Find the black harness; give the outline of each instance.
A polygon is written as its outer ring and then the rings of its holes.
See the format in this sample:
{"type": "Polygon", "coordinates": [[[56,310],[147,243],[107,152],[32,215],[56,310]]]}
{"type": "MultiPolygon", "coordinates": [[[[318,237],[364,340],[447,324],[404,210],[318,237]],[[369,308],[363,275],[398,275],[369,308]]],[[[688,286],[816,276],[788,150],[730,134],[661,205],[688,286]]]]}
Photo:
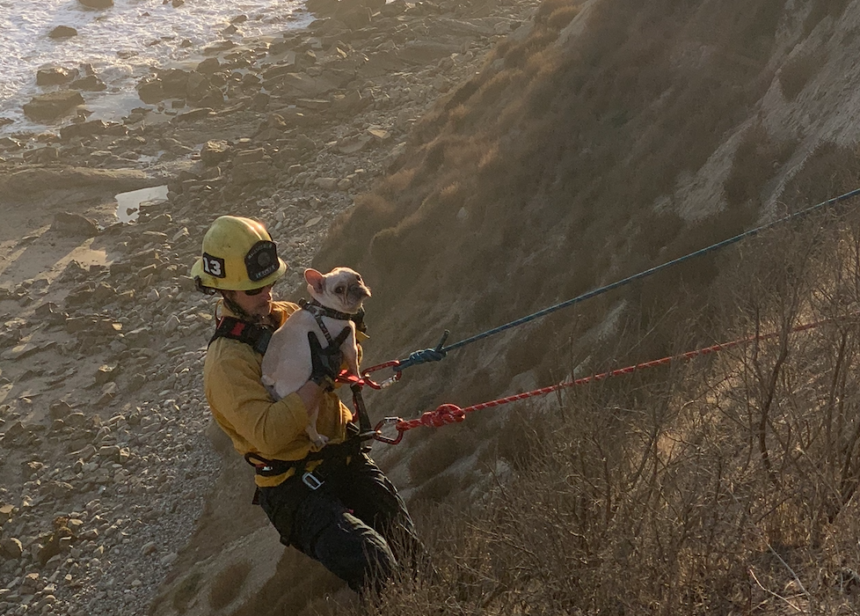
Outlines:
{"type": "Polygon", "coordinates": [[[213,342],[219,338],[227,338],[236,340],[248,344],[260,355],[264,355],[275,329],[271,326],[253,324],[245,322],[233,317],[222,317],[218,322],[215,333],[211,338],[208,344],[209,347],[213,342]]]}
{"type": "MultiPolygon", "coordinates": [[[[301,475],[303,483],[314,491],[323,485],[325,478],[338,468],[344,466],[349,458],[370,450],[361,443],[375,434],[371,426],[361,394],[361,385],[351,384],[355,409],[359,419],[359,427],[351,423],[347,424],[347,440],[337,445],[327,445],[317,452],[311,452],[303,459],[291,461],[283,460],[269,460],[256,453],[250,452],[245,454],[244,459],[255,468],[255,474],[266,477],[277,476],[294,469],[296,477],[301,475]],[[324,461],[311,472],[305,470],[308,464],[320,460],[324,461]]],[[[274,332],[274,327],[248,323],[234,317],[222,317],[218,322],[215,332],[208,344],[210,345],[219,338],[226,338],[240,341],[251,346],[259,355],[264,355],[274,332]]],[[[329,344],[340,343],[335,341],[322,321],[323,315],[342,320],[348,320],[352,315],[331,310],[318,304],[301,300],[300,305],[312,313],[329,344]]]]}

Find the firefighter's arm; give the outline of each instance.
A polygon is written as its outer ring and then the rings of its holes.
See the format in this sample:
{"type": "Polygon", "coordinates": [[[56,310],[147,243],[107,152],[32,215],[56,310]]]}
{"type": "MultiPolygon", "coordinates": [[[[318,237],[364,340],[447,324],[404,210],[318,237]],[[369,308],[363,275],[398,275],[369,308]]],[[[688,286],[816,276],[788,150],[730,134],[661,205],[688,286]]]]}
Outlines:
{"type": "MultiPolygon", "coordinates": [[[[274,403],[268,391],[261,383],[259,372],[251,361],[238,354],[224,357],[214,367],[207,384],[211,404],[219,409],[238,434],[248,441],[257,451],[266,452],[283,450],[305,430],[308,424],[308,408],[313,406],[313,397],[322,395],[321,391],[317,392],[309,391],[293,393],[274,403]]],[[[322,389],[311,383],[317,389],[322,389]]]]}

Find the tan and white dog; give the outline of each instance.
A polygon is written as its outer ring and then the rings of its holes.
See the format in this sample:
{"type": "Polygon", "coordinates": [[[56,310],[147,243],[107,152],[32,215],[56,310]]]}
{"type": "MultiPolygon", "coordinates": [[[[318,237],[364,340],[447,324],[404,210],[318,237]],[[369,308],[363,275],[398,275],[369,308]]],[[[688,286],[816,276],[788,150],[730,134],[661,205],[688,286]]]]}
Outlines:
{"type": "MultiPolygon", "coordinates": [[[[312,371],[311,353],[308,341],[308,333],[312,331],[316,335],[321,347],[326,348],[328,344],[326,337],[318,323],[318,317],[332,337],[336,337],[346,326],[350,331],[340,347],[350,372],[359,375],[358,354],[355,332],[355,324],[349,317],[359,312],[365,299],[371,296],[370,290],[356,271],[343,267],[337,267],[327,274],[311,269],[305,270],[304,275],[313,302],[308,307],[295,311],[278,330],[273,334],[262,362],[262,381],[276,400],[296,391],[308,381],[312,371]]],[[[312,442],[321,448],[329,439],[317,432],[316,425],[319,411],[318,407],[312,410],[307,432],[312,442]]]]}

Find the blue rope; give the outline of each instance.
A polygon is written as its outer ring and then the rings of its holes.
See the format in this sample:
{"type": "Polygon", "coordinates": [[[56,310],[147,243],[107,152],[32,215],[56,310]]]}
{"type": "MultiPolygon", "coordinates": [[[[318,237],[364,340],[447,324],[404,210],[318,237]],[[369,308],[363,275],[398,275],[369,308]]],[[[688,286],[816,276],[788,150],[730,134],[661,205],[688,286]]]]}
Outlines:
{"type": "Polygon", "coordinates": [[[447,329],[437,347],[414,352],[405,360],[401,360],[399,366],[394,369],[400,371],[410,366],[440,360],[445,357],[448,352],[534,320],[644,278],[663,270],[691,259],[716,251],[779,225],[808,215],[818,210],[860,195],[860,188],[846,193],[737,235],[662,264],[593,290],[574,298],[555,305],[445,347],[443,346],[448,334],[447,329]]]}

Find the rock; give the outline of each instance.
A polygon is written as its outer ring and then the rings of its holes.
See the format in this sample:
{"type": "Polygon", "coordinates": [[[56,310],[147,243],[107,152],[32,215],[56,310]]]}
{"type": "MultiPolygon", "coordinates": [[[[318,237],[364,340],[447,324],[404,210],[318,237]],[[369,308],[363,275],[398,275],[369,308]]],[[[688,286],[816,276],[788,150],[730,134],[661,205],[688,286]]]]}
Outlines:
{"type": "Polygon", "coordinates": [[[0,526],[4,525],[10,521],[15,511],[15,507],[10,504],[5,504],[0,507],[0,526]]]}
{"type": "Polygon", "coordinates": [[[148,542],[142,546],[141,551],[141,555],[146,556],[154,553],[158,550],[155,542],[148,542]]]}
{"type": "Polygon", "coordinates": [[[72,27],[60,25],[55,27],[48,33],[48,37],[52,39],[57,39],[73,37],[78,35],[78,31],[72,27]]]}
{"type": "Polygon", "coordinates": [[[94,383],[97,385],[102,385],[115,378],[114,372],[116,368],[108,365],[101,365],[97,370],[94,377],[94,383]]]}
{"type": "Polygon", "coordinates": [[[328,178],[324,177],[322,178],[318,178],[314,180],[314,184],[320,188],[324,190],[336,190],[338,181],[336,178],[328,178]]]}
{"type": "Polygon", "coordinates": [[[69,88],[78,90],[89,91],[103,91],[108,88],[103,81],[95,75],[90,75],[81,79],[77,79],[69,84],[69,88]]]}
{"type": "Polygon", "coordinates": [[[335,18],[352,30],[356,30],[364,27],[371,23],[372,19],[372,12],[370,8],[359,6],[350,8],[346,8],[335,13],[335,18]]]}
{"type": "Polygon", "coordinates": [[[163,91],[166,97],[181,97],[185,96],[189,82],[190,72],[180,69],[168,69],[159,72],[158,77],[161,82],[163,91]]]}
{"type": "Polygon", "coordinates": [[[68,416],[74,410],[66,401],[60,400],[52,403],[49,407],[49,415],[53,420],[62,419],[68,416]]]}
{"type": "Polygon", "coordinates": [[[40,122],[53,120],[67,112],[73,108],[84,103],[84,100],[79,91],[59,91],[33,97],[30,102],[24,105],[23,108],[25,115],[32,120],[40,122]]]}
{"type": "Polygon", "coordinates": [[[77,75],[77,70],[71,70],[61,67],[54,66],[43,68],[38,70],[36,76],[36,83],[40,86],[46,86],[61,85],[72,81],[77,75]]]}
{"type": "MultiPolygon", "coordinates": [[[[0,355],[0,358],[11,361],[16,361],[37,353],[47,348],[48,343],[38,344],[31,342],[27,342],[27,343],[13,347],[12,349],[5,351],[0,355]]],[[[7,429],[7,437],[9,433],[7,429]]]]}
{"type": "Polygon", "coordinates": [[[148,177],[144,171],[121,169],[112,170],[70,167],[56,169],[40,168],[25,169],[14,173],[0,174],[0,193],[9,192],[21,196],[37,197],[42,191],[50,189],[93,188],[97,187],[100,191],[127,192],[154,185],[158,182],[148,177]]]}
{"type": "Polygon", "coordinates": [[[72,124],[61,128],[60,132],[60,136],[63,141],[67,141],[77,137],[88,137],[103,134],[107,131],[108,124],[102,120],[93,120],[87,122],[72,124]]]}
{"type": "Polygon", "coordinates": [[[208,75],[219,71],[221,67],[220,62],[217,57],[211,57],[213,58],[208,58],[199,63],[196,70],[199,73],[208,75]]]}
{"type": "Polygon", "coordinates": [[[282,77],[277,89],[282,94],[296,98],[315,98],[328,93],[337,88],[338,84],[332,81],[327,77],[323,76],[317,77],[313,77],[305,73],[287,73],[282,77]]]}
{"type": "Polygon", "coordinates": [[[182,114],[175,116],[173,120],[175,122],[187,122],[194,121],[214,115],[214,110],[209,107],[204,107],[191,110],[182,114]]]}
{"type": "Polygon", "coordinates": [[[211,167],[216,165],[225,160],[229,157],[231,151],[231,147],[226,141],[220,140],[210,140],[203,145],[200,152],[200,158],[204,165],[211,167]]]}
{"type": "Polygon", "coordinates": [[[78,0],[82,5],[88,8],[97,9],[102,9],[109,8],[114,6],[113,0],[78,0]]]}
{"type": "Polygon", "coordinates": [[[15,560],[20,559],[23,553],[23,547],[21,541],[16,538],[6,538],[4,539],[0,539],[0,556],[7,559],[13,559],[15,560]]]}
{"type": "Polygon", "coordinates": [[[59,150],[55,147],[48,146],[25,151],[22,156],[25,161],[32,164],[43,164],[56,161],[59,159],[59,150]]]}
{"type": "Polygon", "coordinates": [[[99,232],[98,226],[94,220],[77,213],[61,212],[56,214],[51,229],[63,235],[84,237],[88,238],[97,236],[99,232]]]}
{"type": "Polygon", "coordinates": [[[143,102],[147,104],[154,104],[159,102],[166,97],[162,83],[157,77],[147,77],[140,81],[137,88],[138,92],[138,95],[143,102]]]}
{"type": "Polygon", "coordinates": [[[177,331],[181,323],[177,315],[173,314],[168,319],[163,329],[163,332],[168,335],[172,334],[177,331]]]}

